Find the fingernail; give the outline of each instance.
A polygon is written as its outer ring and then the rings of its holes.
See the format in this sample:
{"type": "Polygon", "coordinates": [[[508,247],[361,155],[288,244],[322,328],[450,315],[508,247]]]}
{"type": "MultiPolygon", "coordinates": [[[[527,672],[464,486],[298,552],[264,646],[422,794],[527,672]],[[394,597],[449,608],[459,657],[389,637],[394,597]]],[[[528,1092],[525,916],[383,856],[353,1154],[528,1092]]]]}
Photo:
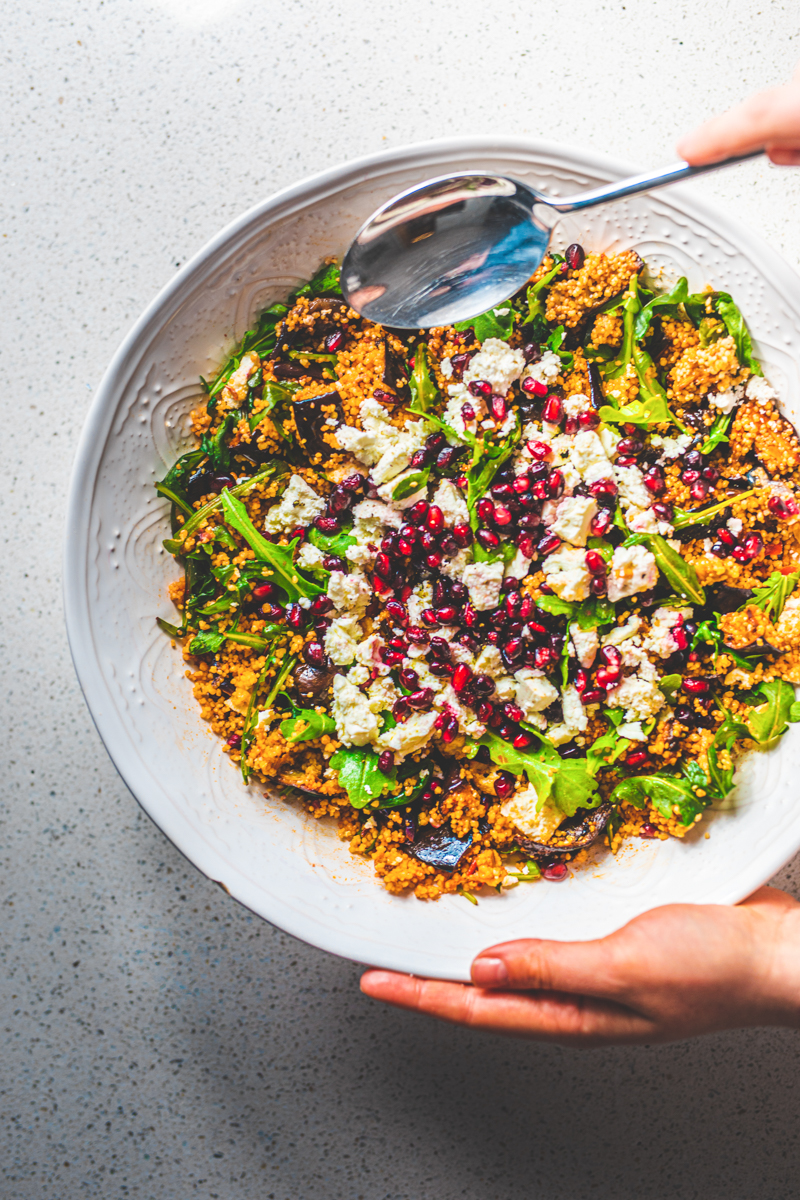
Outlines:
{"type": "Polygon", "coordinates": [[[489,987],[506,985],[509,980],[508,972],[504,961],[500,959],[487,957],[479,957],[473,961],[471,972],[472,982],[480,986],[489,987]]]}

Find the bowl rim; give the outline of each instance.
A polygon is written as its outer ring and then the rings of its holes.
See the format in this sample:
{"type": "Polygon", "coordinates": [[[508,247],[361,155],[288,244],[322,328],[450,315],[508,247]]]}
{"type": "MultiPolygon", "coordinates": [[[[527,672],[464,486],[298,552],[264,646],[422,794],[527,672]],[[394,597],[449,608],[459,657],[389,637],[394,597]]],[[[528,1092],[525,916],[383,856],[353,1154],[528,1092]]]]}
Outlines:
{"type": "MultiPolygon", "coordinates": [[[[535,138],[484,135],[444,138],[405,144],[352,159],[284,187],[237,216],[199,248],[154,297],[124,337],[101,378],[88,409],[73,462],[67,499],[63,551],[62,591],[67,638],[77,678],[97,732],[121,778],[148,816],[192,864],[246,908],[313,946],[364,963],[365,938],[341,929],[333,946],[329,928],[271,895],[269,914],[264,913],[263,895],[246,876],[226,864],[222,881],[218,851],[192,828],[173,804],[160,802],[149,777],[120,734],[118,718],[99,664],[89,613],[86,565],[93,489],[113,409],[109,404],[130,363],[157,330],[169,308],[215,256],[268,217],[281,218],[306,201],[319,201],[370,174],[373,179],[403,166],[417,165],[422,176],[428,162],[441,161],[447,154],[455,157],[511,154],[565,162],[609,181],[636,173],[637,168],[605,154],[576,145],[535,138]]],[[[694,197],[685,184],[665,188],[684,213],[712,226],[723,213],[727,232],[758,253],[759,265],[769,273],[771,282],[800,322],[800,309],[785,291],[797,286],[797,273],[775,249],[716,204],[694,197]]],[[[739,873],[729,887],[716,888],[714,903],[737,903],[775,873],[800,849],[800,834],[796,843],[765,856],[770,865],[766,875],[764,854],[739,873]]],[[[403,955],[375,940],[369,960],[372,964],[443,978],[468,978],[423,952],[403,955]]]]}

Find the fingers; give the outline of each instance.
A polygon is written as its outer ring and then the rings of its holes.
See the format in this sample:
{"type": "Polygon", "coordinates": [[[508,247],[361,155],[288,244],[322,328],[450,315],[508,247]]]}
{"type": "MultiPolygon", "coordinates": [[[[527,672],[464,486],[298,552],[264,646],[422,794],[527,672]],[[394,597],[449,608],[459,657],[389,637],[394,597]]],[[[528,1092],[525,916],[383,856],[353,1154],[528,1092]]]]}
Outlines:
{"type": "Polygon", "coordinates": [[[449,1022],[506,1035],[588,1047],[608,1043],[653,1041],[658,1036],[653,1023],[621,1005],[611,1002],[559,993],[542,993],[490,992],[468,985],[421,979],[385,971],[367,971],[361,981],[361,988],[367,995],[402,1008],[418,1011],[449,1022]]]}
{"type": "Polygon", "coordinates": [[[700,165],[766,147],[774,161],[790,161],[773,155],[792,155],[800,149],[800,80],[791,84],[755,94],[726,113],[716,116],[682,138],[678,144],[678,154],[694,165],[700,165]]]}

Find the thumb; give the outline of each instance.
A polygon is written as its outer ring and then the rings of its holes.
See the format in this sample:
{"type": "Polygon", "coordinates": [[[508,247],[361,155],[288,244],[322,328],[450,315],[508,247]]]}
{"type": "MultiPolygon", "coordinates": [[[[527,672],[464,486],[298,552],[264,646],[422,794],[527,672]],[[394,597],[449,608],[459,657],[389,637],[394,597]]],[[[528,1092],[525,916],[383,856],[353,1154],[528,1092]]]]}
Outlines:
{"type": "Polygon", "coordinates": [[[677,147],[679,154],[690,163],[697,165],[718,161],[731,156],[774,145],[800,147],[800,87],[796,81],[791,84],[759,92],[723,114],[716,116],[682,138],[677,147]]]}
{"type": "Polygon", "coordinates": [[[614,941],[613,937],[583,942],[563,942],[538,939],[521,939],[487,948],[473,961],[471,973],[472,983],[484,988],[527,989],[575,993],[602,998],[617,998],[622,995],[623,987],[618,970],[614,941]]]}

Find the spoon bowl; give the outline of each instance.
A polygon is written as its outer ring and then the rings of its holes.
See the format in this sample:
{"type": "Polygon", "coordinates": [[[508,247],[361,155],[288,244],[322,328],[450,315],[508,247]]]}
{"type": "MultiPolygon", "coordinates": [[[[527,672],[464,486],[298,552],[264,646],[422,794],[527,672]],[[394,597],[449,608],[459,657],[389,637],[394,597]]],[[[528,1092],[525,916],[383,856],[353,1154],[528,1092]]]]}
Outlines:
{"type": "Polygon", "coordinates": [[[342,263],[342,289],[346,300],[361,315],[377,323],[399,329],[428,328],[470,319],[507,300],[528,280],[547,253],[551,231],[559,216],[688,178],[760,155],[761,150],[697,168],[684,162],[559,200],[510,177],[483,173],[461,173],[429,179],[393,197],[373,213],[357,233],[342,263]]]}

